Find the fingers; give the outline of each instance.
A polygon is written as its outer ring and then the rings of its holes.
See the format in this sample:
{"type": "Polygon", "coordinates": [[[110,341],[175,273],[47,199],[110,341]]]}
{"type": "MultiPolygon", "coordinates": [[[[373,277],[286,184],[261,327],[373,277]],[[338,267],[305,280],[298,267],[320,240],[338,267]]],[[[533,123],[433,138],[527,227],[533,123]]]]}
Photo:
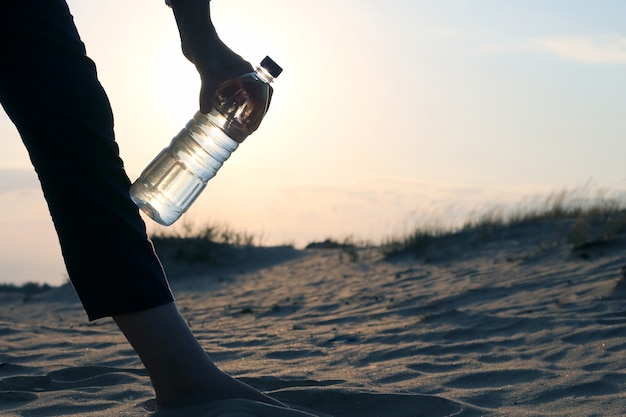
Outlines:
{"type": "Polygon", "coordinates": [[[213,99],[214,99],[218,83],[209,81],[203,81],[200,92],[199,101],[200,111],[203,113],[209,113],[213,105],[213,99]]]}
{"type": "Polygon", "coordinates": [[[211,109],[216,90],[221,83],[238,77],[244,74],[252,72],[253,68],[251,64],[233,51],[220,41],[213,53],[209,58],[209,65],[202,68],[198,68],[202,82],[199,99],[200,111],[207,114],[211,109]]]}

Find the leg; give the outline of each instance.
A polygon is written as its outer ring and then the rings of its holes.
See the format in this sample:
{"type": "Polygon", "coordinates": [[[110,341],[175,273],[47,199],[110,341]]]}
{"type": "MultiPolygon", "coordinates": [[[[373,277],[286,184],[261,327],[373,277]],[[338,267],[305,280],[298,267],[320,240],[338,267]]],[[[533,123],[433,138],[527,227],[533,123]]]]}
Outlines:
{"type": "Polygon", "coordinates": [[[176,406],[229,398],[244,398],[283,406],[278,402],[220,371],[213,363],[199,344],[180,315],[174,303],[170,303],[144,312],[115,316],[114,319],[142,360],[150,376],[156,395],[158,404],[166,406],[176,406]]]}
{"type": "Polygon", "coordinates": [[[146,234],[145,226],[128,194],[130,182],[125,173],[113,132],[113,117],[108,100],[96,76],[95,66],[86,54],[64,0],[21,0],[17,2],[0,2],[0,57],[0,101],[19,131],[39,177],[58,236],[69,276],[91,320],[107,316],[145,310],[173,301],[165,275],[146,234]]]}

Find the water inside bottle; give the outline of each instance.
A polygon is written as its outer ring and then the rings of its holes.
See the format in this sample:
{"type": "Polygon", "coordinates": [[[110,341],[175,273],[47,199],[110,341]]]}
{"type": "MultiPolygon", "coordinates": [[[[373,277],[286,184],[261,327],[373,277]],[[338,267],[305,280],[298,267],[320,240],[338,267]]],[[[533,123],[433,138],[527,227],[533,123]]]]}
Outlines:
{"type": "Polygon", "coordinates": [[[156,221],[164,225],[169,225],[176,221],[196,199],[205,187],[208,180],[214,176],[224,162],[237,147],[238,143],[232,140],[213,124],[211,120],[219,119],[219,115],[211,114],[206,115],[198,112],[182,131],[173,139],[170,145],[162,151],[144,171],[131,188],[131,195],[137,206],[156,221]]]}
{"type": "Polygon", "coordinates": [[[179,218],[188,206],[205,187],[206,183],[196,176],[182,162],[178,160],[166,149],[156,158],[150,169],[146,171],[142,181],[137,181],[132,187],[131,195],[137,206],[156,221],[164,225],[170,225],[179,218]]]}

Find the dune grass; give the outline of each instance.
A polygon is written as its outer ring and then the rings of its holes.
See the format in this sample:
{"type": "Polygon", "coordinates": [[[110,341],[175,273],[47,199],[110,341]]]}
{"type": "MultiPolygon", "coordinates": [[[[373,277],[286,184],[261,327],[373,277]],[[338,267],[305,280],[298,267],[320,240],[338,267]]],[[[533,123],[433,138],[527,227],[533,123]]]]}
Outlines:
{"type": "Polygon", "coordinates": [[[33,282],[27,282],[21,285],[11,284],[0,284],[0,293],[16,293],[28,295],[33,295],[45,292],[51,290],[53,287],[46,283],[42,284],[37,283],[33,282]]]}
{"type": "Polygon", "coordinates": [[[150,238],[159,254],[171,261],[193,264],[194,263],[217,264],[234,248],[262,246],[263,236],[236,230],[227,224],[215,222],[206,224],[202,227],[197,227],[189,221],[183,221],[178,228],[161,229],[151,234],[150,238]]]}
{"type": "Polygon", "coordinates": [[[353,236],[346,236],[342,239],[338,239],[329,237],[322,241],[311,242],[306,245],[305,249],[340,249],[339,256],[342,261],[345,257],[351,262],[355,262],[359,260],[359,249],[372,246],[371,242],[357,239],[353,236]]]}
{"type": "Polygon", "coordinates": [[[440,243],[455,237],[466,238],[469,245],[479,245],[514,229],[521,226],[551,226],[549,232],[553,234],[551,244],[556,245],[567,243],[575,251],[591,245],[610,242],[626,229],[626,201],[623,195],[610,196],[605,192],[600,191],[593,194],[584,189],[565,190],[551,194],[539,201],[519,205],[512,209],[506,209],[500,206],[495,206],[469,219],[459,227],[426,227],[418,228],[403,236],[390,237],[383,241],[381,248],[386,256],[411,253],[418,257],[430,257],[437,246],[441,247],[440,243]]]}

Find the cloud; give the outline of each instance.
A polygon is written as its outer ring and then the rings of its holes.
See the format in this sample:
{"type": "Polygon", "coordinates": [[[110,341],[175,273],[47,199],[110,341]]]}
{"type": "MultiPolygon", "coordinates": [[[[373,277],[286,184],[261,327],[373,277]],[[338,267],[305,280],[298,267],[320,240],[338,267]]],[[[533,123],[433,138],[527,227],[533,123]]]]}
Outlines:
{"type": "Polygon", "coordinates": [[[38,179],[33,169],[0,169],[0,194],[4,194],[20,190],[39,190],[40,188],[38,179]]]}
{"type": "Polygon", "coordinates": [[[529,49],[545,52],[565,60],[588,63],[601,64],[622,64],[626,63],[626,37],[612,36],[591,37],[563,36],[533,38],[528,41],[529,49]]]}

